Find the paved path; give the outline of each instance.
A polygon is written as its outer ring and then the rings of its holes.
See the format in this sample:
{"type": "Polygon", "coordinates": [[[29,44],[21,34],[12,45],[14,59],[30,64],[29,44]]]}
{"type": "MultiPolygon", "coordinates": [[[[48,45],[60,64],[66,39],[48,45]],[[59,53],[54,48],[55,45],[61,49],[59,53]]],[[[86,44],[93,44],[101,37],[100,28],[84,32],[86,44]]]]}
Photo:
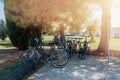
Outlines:
{"type": "Polygon", "coordinates": [[[78,56],[73,56],[72,59],[70,59],[68,63],[65,67],[60,69],[56,68],[55,68],[49,63],[48,63],[45,65],[35,73],[27,79],[30,80],[120,80],[120,60],[118,57],[117,59],[113,58],[111,60],[111,64],[107,64],[107,58],[102,58],[91,56],[90,56],[85,60],[80,60],[76,57],[78,56]]]}

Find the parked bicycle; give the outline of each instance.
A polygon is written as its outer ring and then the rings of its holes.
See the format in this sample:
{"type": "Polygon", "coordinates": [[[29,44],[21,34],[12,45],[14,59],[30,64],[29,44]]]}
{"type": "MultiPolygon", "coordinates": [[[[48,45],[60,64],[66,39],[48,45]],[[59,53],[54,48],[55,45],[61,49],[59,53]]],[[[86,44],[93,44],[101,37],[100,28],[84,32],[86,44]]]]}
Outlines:
{"type": "Polygon", "coordinates": [[[68,59],[69,57],[70,59],[75,52],[75,45],[71,40],[67,40],[63,37],[61,37],[58,41],[58,46],[57,44],[59,50],[60,49],[64,49],[67,53],[66,54],[68,57],[68,59]]]}
{"type": "Polygon", "coordinates": [[[68,40],[67,38],[66,45],[66,50],[68,53],[69,58],[71,58],[72,55],[76,53],[78,53],[78,48],[80,40],[84,38],[69,38],[68,40]]]}
{"type": "Polygon", "coordinates": [[[68,40],[66,43],[66,50],[68,54],[68,58],[71,58],[72,54],[73,56],[74,50],[73,46],[72,41],[68,40]]]}
{"type": "Polygon", "coordinates": [[[87,55],[88,56],[90,53],[90,47],[88,46],[87,37],[86,38],[84,42],[83,41],[83,46],[81,46],[81,42],[79,42],[80,44],[79,53],[78,54],[78,58],[83,59],[85,59],[87,55]]]}
{"type": "Polygon", "coordinates": [[[52,65],[58,68],[61,68],[65,66],[68,62],[68,58],[66,54],[67,54],[65,50],[63,49],[56,49],[54,45],[52,44],[54,43],[50,43],[50,50],[48,54],[47,51],[43,48],[42,47],[42,42],[39,42],[41,41],[37,38],[35,38],[36,43],[37,42],[35,46],[31,48],[30,48],[24,52],[23,51],[22,60],[23,64],[24,63],[30,59],[34,59],[33,60],[35,63],[36,64],[41,61],[44,61],[44,63],[50,62],[52,65]],[[27,55],[24,55],[25,54],[27,55]]]}
{"type": "Polygon", "coordinates": [[[39,61],[41,55],[40,55],[38,51],[39,43],[38,39],[36,38],[32,39],[34,38],[32,38],[28,40],[29,48],[27,50],[23,51],[21,59],[22,63],[25,63],[30,60],[33,60],[36,65],[39,61]]]}

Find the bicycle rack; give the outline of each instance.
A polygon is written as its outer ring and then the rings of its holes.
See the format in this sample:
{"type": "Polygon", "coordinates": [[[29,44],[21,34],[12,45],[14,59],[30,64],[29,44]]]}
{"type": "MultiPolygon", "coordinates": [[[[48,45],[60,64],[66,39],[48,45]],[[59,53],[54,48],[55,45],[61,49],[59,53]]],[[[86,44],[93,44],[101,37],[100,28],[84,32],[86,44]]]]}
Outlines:
{"type": "Polygon", "coordinates": [[[35,63],[31,60],[30,60],[24,64],[21,65],[13,72],[4,77],[2,80],[23,80],[24,77],[30,72],[35,69],[35,63]]]}

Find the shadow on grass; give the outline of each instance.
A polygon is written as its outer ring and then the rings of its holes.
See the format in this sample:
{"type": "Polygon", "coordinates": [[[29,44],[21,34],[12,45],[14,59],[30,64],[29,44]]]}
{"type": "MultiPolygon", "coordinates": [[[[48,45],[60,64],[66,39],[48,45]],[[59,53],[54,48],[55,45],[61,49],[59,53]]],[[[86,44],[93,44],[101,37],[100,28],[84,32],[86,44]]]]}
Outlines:
{"type": "MultiPolygon", "coordinates": [[[[21,64],[21,60],[20,59],[22,53],[23,52],[16,49],[0,49],[0,80],[9,74],[17,69],[21,64]]],[[[28,77],[34,73],[36,71],[33,71],[29,73],[23,80],[26,80],[27,78],[28,77]]],[[[43,65],[43,63],[39,63],[37,67],[36,66],[36,70],[41,68],[43,65]]]]}
{"type": "Polygon", "coordinates": [[[19,52],[22,52],[16,49],[0,49],[0,80],[5,76],[15,70],[20,64],[20,55],[21,53],[19,52]]]}

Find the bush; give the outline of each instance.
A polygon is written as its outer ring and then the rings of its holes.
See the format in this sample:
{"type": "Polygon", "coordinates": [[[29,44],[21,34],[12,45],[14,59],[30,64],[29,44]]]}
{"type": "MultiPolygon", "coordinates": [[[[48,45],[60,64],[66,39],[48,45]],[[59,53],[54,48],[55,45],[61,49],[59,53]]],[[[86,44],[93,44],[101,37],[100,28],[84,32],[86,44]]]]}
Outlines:
{"type": "Polygon", "coordinates": [[[5,40],[7,38],[7,34],[3,31],[2,32],[1,30],[0,35],[1,40],[5,40]]]}
{"type": "Polygon", "coordinates": [[[6,28],[5,21],[1,20],[0,21],[0,39],[5,40],[7,36],[7,29],[6,28]]]}
{"type": "Polygon", "coordinates": [[[40,37],[40,32],[39,34],[38,28],[34,27],[36,26],[30,25],[26,28],[23,28],[19,26],[17,26],[15,22],[8,20],[6,20],[7,22],[8,34],[13,45],[14,46],[19,48],[17,49],[23,50],[27,49],[28,45],[28,39],[32,37],[34,38],[35,37],[40,37]]]}

